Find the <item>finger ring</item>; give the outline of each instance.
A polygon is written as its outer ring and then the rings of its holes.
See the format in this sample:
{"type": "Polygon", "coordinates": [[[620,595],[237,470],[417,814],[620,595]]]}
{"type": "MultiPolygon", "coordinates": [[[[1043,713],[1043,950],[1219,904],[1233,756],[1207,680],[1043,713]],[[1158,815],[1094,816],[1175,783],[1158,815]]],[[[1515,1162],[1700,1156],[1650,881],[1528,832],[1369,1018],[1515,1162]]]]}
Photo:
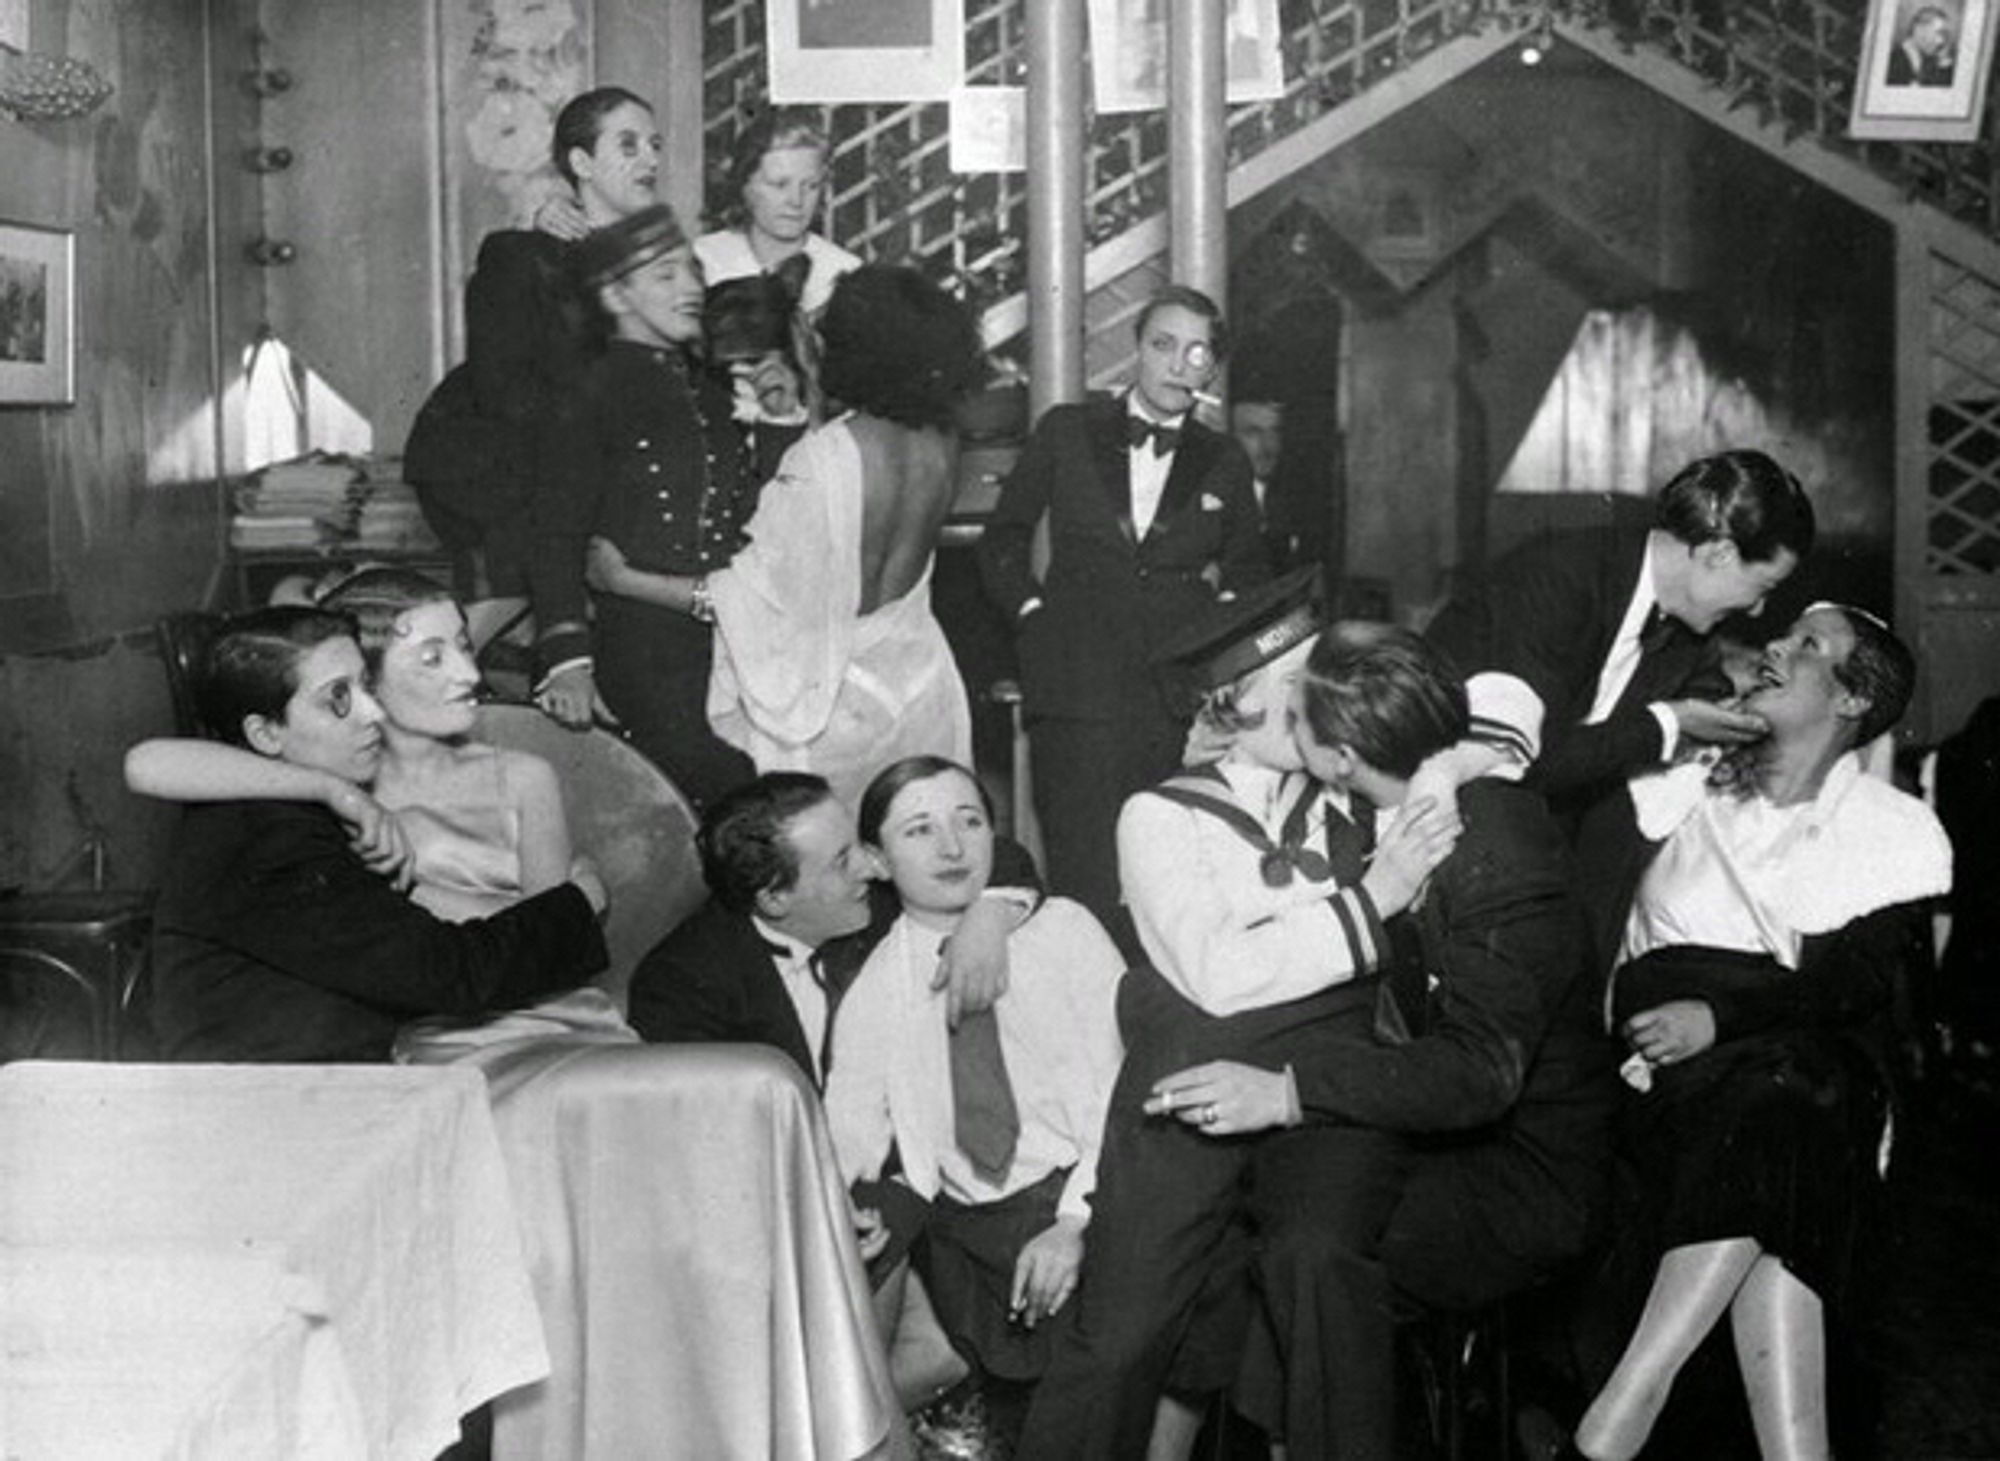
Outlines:
{"type": "Polygon", "coordinates": [[[1201,1114],[1201,1122],[1205,1125],[1213,1125],[1219,1118],[1218,1108],[1213,1102],[1205,1106],[1201,1114]]]}

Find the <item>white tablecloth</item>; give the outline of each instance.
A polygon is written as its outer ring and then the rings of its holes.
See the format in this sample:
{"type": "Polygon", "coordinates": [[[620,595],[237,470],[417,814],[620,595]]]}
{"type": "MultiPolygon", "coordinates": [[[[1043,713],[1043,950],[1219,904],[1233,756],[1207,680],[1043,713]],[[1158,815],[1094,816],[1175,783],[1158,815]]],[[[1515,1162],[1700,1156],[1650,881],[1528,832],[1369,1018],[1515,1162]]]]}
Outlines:
{"type": "Polygon", "coordinates": [[[0,1068],[0,1455],[26,1458],[91,1456],[431,1458],[456,1438],[458,1416],[493,1396],[546,1375],[548,1362],[481,1076],[472,1070],[371,1067],[75,1065],[31,1062],[0,1068]]]}
{"type": "Polygon", "coordinates": [[[551,1377],[505,1396],[495,1407],[494,1456],[507,1461],[847,1461],[877,1453],[887,1438],[896,1403],[853,1235],[850,1210],[814,1091],[788,1058],[766,1047],[642,1044],[550,1036],[525,1015],[460,1035],[406,1043],[405,1057],[485,1071],[551,1351],[551,1377]]]}

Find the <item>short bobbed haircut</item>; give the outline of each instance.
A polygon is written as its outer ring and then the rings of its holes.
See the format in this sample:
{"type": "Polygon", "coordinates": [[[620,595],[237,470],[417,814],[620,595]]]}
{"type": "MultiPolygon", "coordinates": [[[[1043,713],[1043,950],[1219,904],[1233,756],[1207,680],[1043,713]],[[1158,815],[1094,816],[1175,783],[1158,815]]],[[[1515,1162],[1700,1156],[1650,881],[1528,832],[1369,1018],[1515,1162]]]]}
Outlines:
{"type": "Polygon", "coordinates": [[[573,189],[579,181],[570,159],[570,152],[575,149],[593,152],[603,130],[605,119],[611,112],[626,104],[636,105],[652,115],[652,105],[631,91],[619,86],[605,86],[582,93],[567,102],[557,115],[551,141],[552,161],[558,172],[573,189]]]}
{"type": "Polygon", "coordinates": [[[725,195],[715,213],[725,227],[747,228],[750,214],[743,192],[769,152],[799,148],[818,149],[824,162],[830,153],[830,139],[819,109],[808,106],[770,107],[759,114],[738,135],[730,153],[725,181],[725,195]]]}
{"type": "Polygon", "coordinates": [[[197,677],[196,699],[203,721],[222,739],[248,748],[244,722],[251,715],[280,721],[298,687],[299,664],[315,647],[332,639],[356,637],[356,626],[346,615],[315,607],[279,606],[256,610],[225,622],[207,649],[197,677]]]}
{"type": "Polygon", "coordinates": [[[857,831],[862,842],[880,848],[882,828],[895,799],[909,785],[954,772],[965,776],[975,789],[989,824],[994,820],[994,811],[989,792],[973,770],[949,758],[927,754],[906,757],[885,768],[872,779],[862,796],[857,816],[857,831]]]}
{"type": "Polygon", "coordinates": [[[841,276],[819,324],[822,344],[821,385],[826,394],[850,409],[914,428],[951,429],[957,404],[982,383],[985,372],[978,327],[966,306],[913,268],[870,263],[841,276]]]}
{"type": "Polygon", "coordinates": [[[1206,294],[1189,286],[1176,284],[1164,287],[1150,298],[1138,316],[1135,326],[1135,340],[1142,343],[1152,318],[1160,310],[1169,307],[1182,308],[1210,322],[1210,345],[1218,365],[1229,358],[1231,344],[1231,332],[1220,306],[1206,294]]]}
{"type": "Polygon", "coordinates": [[[705,879],[716,901],[731,912],[744,915],[755,912],[760,894],[786,891],[796,883],[799,871],[798,855],[786,835],[795,818],[834,797],[829,783],[819,775],[797,772],[769,772],[726,794],[709,806],[695,837],[705,879]]]}
{"type": "Polygon", "coordinates": [[[1863,747],[1898,723],[1912,700],[1917,670],[1914,653],[1880,618],[1866,611],[1845,604],[1823,603],[1808,608],[1828,608],[1840,613],[1855,636],[1855,642],[1845,661],[1833,669],[1833,677],[1844,689],[1867,700],[1870,706],[1854,726],[1852,745],[1863,747]]]}
{"type": "Polygon", "coordinates": [[[1323,746],[1345,746],[1374,769],[1398,779],[1410,778],[1427,758],[1466,737],[1470,726],[1464,680],[1447,655],[1415,634],[1387,624],[1343,620],[1324,631],[1314,645],[1301,680],[1303,718],[1313,739],[1323,746]]]}
{"type": "Polygon", "coordinates": [[[1691,547],[1719,539],[1733,542],[1744,562],[1769,562],[1785,549],[1803,560],[1812,548],[1816,530],[1815,510],[1797,478],[1764,452],[1746,449],[1727,451],[1692,461],[1661,489],[1656,504],[1655,525],[1691,547]]]}
{"type": "Polygon", "coordinates": [[[452,593],[444,584],[410,568],[388,566],[365,568],[338,583],[320,598],[320,606],[348,616],[356,626],[356,635],[370,679],[379,678],[384,650],[397,637],[396,622],[408,610],[439,602],[456,602],[452,593]]]}

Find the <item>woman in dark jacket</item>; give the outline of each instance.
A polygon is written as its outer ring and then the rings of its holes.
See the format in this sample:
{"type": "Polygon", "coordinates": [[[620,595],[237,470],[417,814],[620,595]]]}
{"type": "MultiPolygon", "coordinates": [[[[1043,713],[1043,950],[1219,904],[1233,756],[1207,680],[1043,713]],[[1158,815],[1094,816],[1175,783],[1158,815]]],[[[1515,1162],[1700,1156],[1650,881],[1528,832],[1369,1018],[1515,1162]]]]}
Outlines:
{"type": "MultiPolygon", "coordinates": [[[[543,442],[547,421],[604,341],[605,321],[571,270],[571,240],[549,232],[508,228],[485,237],[466,295],[467,358],[440,385],[420,413],[406,448],[405,473],[417,489],[428,520],[449,547],[482,550],[487,588],[496,593],[525,593],[531,482],[544,463],[543,442]]],[[[581,231],[597,229],[656,201],[661,141],[651,107],[623,87],[603,87],[573,98],[557,116],[552,144],[554,166],[573,190],[581,231]]]]}

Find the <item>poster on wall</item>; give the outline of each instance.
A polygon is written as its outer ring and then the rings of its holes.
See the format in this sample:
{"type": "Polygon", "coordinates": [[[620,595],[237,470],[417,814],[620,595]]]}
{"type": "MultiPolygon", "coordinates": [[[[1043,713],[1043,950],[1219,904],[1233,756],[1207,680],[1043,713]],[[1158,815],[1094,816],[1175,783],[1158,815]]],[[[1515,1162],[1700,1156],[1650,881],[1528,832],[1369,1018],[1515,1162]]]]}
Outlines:
{"type": "Polygon", "coordinates": [[[1994,0],[1871,0],[1848,133],[1858,139],[1970,142],[1978,139],[1984,117],[1986,92],[1995,39],[1994,0]]]}
{"type": "Polygon", "coordinates": [[[1026,91],[1025,87],[985,86],[961,89],[952,97],[949,114],[949,155],[952,171],[960,173],[1021,172],[1026,170],[1026,91]]]}
{"type": "Polygon", "coordinates": [[[963,0],[766,0],[766,32],[770,99],[776,104],[810,104],[944,101],[962,84],[964,75],[963,0]]]}
{"type": "Polygon", "coordinates": [[[0,406],[69,406],[75,403],[75,316],[74,235],[67,231],[0,221],[0,406]]]}
{"type": "Polygon", "coordinates": [[[554,165],[551,148],[555,118],[566,102],[590,88],[594,64],[588,10],[579,0],[450,0],[440,7],[444,232],[448,360],[464,356],[463,290],[485,235],[500,229],[531,228],[538,210],[550,200],[573,195],[554,165]]]}
{"type": "MultiPolygon", "coordinates": [[[[1093,106],[1099,114],[1157,110],[1165,108],[1168,69],[1167,0],[1090,0],[1089,12],[1093,81],[1093,106]]],[[[1225,36],[1225,99],[1231,105],[1277,100],[1285,93],[1277,0],[1228,0],[1225,36]]]]}

